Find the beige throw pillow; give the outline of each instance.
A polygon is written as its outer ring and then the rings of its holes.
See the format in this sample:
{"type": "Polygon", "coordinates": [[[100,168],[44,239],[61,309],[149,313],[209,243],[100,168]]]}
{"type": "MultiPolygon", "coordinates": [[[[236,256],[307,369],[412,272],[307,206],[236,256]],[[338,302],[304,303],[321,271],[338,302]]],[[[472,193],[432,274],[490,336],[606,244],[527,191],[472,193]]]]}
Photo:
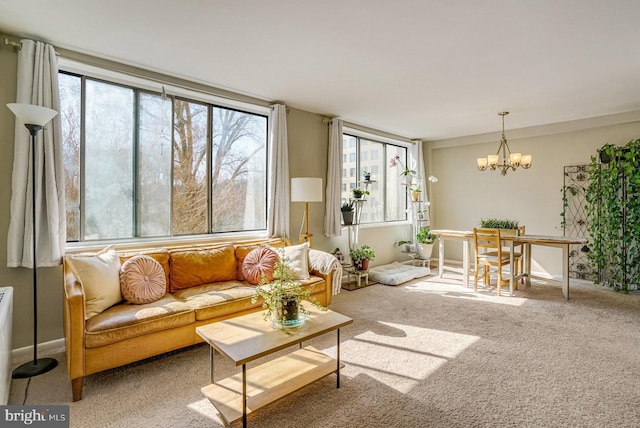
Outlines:
{"type": "Polygon", "coordinates": [[[309,245],[307,242],[297,245],[284,247],[284,255],[289,261],[289,265],[290,271],[293,276],[293,279],[302,280],[309,278],[309,265],[308,261],[309,245]]]}
{"type": "Polygon", "coordinates": [[[120,262],[119,257],[112,245],[94,255],[75,255],[67,256],[67,262],[76,277],[82,285],[85,297],[85,317],[88,319],[102,312],[106,309],[122,301],[122,297],[120,289],[120,262]]]}

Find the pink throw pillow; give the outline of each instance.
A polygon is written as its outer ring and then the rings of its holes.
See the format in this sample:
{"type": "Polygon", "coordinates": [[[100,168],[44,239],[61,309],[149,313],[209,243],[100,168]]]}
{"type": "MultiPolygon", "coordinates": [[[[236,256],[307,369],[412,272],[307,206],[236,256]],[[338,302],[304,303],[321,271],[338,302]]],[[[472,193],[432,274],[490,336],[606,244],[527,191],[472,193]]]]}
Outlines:
{"type": "Polygon", "coordinates": [[[278,258],[278,253],[269,248],[263,247],[258,247],[251,251],[244,259],[242,266],[242,274],[248,282],[254,285],[259,284],[263,276],[269,281],[273,280],[273,275],[278,258]]]}
{"type": "Polygon", "coordinates": [[[123,298],[129,302],[135,304],[141,304],[150,303],[158,300],[164,296],[166,291],[166,279],[164,271],[159,262],[148,256],[144,255],[139,255],[131,258],[124,262],[121,268],[120,275],[120,285],[123,298]]]}

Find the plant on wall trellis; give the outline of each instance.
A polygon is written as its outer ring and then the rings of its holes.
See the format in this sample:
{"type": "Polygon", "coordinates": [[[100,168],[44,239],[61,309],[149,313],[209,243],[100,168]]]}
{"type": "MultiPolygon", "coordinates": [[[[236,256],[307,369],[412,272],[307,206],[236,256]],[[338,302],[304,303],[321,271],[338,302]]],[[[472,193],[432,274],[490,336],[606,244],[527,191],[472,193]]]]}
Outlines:
{"type": "Polygon", "coordinates": [[[640,280],[640,139],[631,141],[622,147],[607,144],[598,150],[598,156],[592,157],[589,167],[589,184],[586,195],[587,203],[586,207],[589,236],[589,260],[597,272],[597,279],[593,281],[619,290],[626,291],[637,289],[640,280]]]}
{"type": "MultiPolygon", "coordinates": [[[[563,199],[562,226],[565,236],[588,240],[589,234],[588,229],[586,207],[586,193],[589,183],[589,165],[579,165],[577,166],[564,166],[564,172],[563,199]]],[[[597,278],[589,262],[588,255],[588,246],[581,244],[575,244],[570,246],[569,250],[569,276],[573,278],[592,280],[597,278]]]]}

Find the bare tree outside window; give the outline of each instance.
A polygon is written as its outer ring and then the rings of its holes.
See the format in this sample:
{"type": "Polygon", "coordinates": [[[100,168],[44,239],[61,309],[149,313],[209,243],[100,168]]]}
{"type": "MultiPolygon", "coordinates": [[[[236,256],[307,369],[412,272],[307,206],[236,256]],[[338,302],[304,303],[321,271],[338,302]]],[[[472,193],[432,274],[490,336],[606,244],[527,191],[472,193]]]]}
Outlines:
{"type": "Polygon", "coordinates": [[[175,99],[174,104],[173,178],[173,233],[177,235],[207,233],[207,186],[206,173],[207,153],[206,149],[207,109],[205,105],[175,99]]]}
{"type": "Polygon", "coordinates": [[[61,115],[63,119],[64,159],[66,177],[67,235],[69,241],[82,241],[142,237],[154,237],[259,230],[266,229],[267,177],[267,116],[182,98],[166,98],[134,88],[60,72],[61,115]],[[81,107],[84,98],[84,118],[81,107]]]}
{"type": "Polygon", "coordinates": [[[80,143],[81,121],[81,78],[67,74],[59,74],[59,86],[61,102],[60,115],[62,127],[63,146],[63,157],[65,176],[65,199],[67,234],[67,241],[78,241],[80,237],[80,143]]]}
{"type": "Polygon", "coordinates": [[[212,202],[212,232],[225,232],[264,229],[266,225],[265,205],[266,201],[266,148],[263,142],[266,140],[267,122],[265,117],[233,110],[214,107],[212,125],[212,202]]]}

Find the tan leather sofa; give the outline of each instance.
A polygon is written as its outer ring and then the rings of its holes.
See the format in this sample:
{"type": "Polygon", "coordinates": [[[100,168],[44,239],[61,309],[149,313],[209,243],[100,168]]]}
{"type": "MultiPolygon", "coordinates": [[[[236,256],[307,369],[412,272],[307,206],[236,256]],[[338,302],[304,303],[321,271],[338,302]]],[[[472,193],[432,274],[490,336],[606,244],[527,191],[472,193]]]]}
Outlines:
{"type": "MultiPolygon", "coordinates": [[[[85,297],[81,283],[74,275],[65,257],[64,268],[64,326],[68,375],[72,382],[73,402],[82,399],[83,377],[201,342],[203,341],[195,332],[196,327],[213,322],[260,310],[262,302],[250,303],[254,287],[246,281],[232,280],[199,284],[178,290],[172,286],[188,277],[192,283],[199,275],[201,269],[210,270],[216,263],[201,264],[199,259],[211,249],[231,246],[236,257],[235,266],[240,269],[244,257],[254,246],[265,245],[281,246],[282,240],[266,240],[237,242],[193,247],[161,248],[135,252],[119,253],[121,263],[137,254],[146,254],[157,260],[165,271],[169,291],[158,302],[136,305],[123,301],[85,320],[85,297]]],[[[321,274],[310,264],[310,279],[301,281],[313,287],[312,295],[323,305],[329,305],[332,293],[332,273],[321,274]]]]}

